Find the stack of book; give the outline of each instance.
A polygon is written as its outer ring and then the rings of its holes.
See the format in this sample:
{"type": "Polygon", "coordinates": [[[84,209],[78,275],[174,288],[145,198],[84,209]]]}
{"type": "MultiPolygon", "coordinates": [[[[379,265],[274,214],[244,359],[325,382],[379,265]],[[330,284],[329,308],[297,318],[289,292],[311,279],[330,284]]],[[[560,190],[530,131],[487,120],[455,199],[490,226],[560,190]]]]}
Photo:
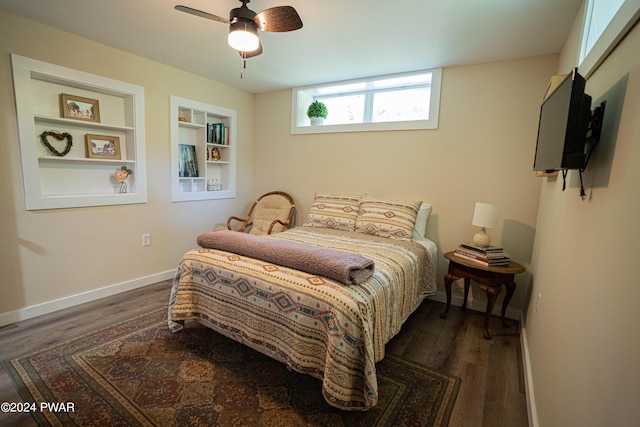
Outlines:
{"type": "Polygon", "coordinates": [[[229,130],[225,124],[226,123],[207,123],[207,142],[222,145],[229,145],[229,130]]]}
{"type": "Polygon", "coordinates": [[[454,251],[454,255],[465,259],[474,262],[487,266],[497,266],[508,265],[511,259],[507,256],[502,247],[495,246],[483,247],[478,246],[472,243],[463,243],[454,251]]]}

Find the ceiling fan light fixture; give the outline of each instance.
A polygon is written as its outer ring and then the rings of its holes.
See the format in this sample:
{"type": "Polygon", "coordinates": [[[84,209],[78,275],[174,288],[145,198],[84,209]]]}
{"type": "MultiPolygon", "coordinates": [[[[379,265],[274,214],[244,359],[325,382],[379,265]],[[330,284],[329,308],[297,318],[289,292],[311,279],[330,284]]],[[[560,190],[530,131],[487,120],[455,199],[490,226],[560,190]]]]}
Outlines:
{"type": "Polygon", "coordinates": [[[234,50],[245,52],[251,52],[259,48],[258,30],[254,23],[250,21],[238,20],[238,21],[231,23],[228,38],[228,43],[234,50]]]}

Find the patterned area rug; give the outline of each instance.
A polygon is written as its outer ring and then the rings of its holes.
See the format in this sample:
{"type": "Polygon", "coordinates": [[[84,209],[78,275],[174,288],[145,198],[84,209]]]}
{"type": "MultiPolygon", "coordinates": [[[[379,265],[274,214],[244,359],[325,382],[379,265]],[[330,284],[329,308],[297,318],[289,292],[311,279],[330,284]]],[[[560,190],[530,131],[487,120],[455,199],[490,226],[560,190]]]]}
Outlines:
{"type": "Polygon", "coordinates": [[[347,412],[335,409],[326,403],[321,393],[321,382],[317,379],[287,370],[286,366],[193,322],[178,333],[170,333],[166,325],[166,310],[157,310],[106,329],[83,336],[4,363],[25,401],[30,403],[33,415],[40,425],[87,426],[408,426],[447,426],[461,380],[417,364],[388,355],[377,365],[380,397],[377,405],[368,412],[347,412]]]}

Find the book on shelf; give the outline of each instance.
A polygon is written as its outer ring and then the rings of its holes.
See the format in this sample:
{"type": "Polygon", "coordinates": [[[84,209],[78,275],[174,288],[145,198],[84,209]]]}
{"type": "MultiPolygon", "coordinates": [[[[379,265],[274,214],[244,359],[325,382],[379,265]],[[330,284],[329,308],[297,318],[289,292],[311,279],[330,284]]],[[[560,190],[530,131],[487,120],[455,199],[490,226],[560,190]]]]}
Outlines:
{"type": "Polygon", "coordinates": [[[229,131],[224,123],[207,123],[207,142],[222,145],[228,145],[229,137],[229,131]]]}

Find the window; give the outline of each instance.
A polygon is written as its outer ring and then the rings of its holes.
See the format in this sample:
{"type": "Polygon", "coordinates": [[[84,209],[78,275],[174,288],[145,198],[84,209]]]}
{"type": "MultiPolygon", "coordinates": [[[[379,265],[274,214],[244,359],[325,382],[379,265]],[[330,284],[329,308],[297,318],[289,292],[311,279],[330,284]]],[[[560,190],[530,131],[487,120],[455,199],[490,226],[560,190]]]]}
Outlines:
{"type": "Polygon", "coordinates": [[[587,78],[592,74],[629,30],[640,16],[640,1],[636,0],[587,0],[579,60],[580,72],[587,78]]]}
{"type": "Polygon", "coordinates": [[[292,134],[385,130],[420,129],[435,129],[438,125],[438,115],[441,75],[441,69],[387,76],[294,89],[292,93],[292,134]],[[321,126],[312,126],[306,112],[309,104],[316,100],[324,103],[330,113],[321,126]]]}

